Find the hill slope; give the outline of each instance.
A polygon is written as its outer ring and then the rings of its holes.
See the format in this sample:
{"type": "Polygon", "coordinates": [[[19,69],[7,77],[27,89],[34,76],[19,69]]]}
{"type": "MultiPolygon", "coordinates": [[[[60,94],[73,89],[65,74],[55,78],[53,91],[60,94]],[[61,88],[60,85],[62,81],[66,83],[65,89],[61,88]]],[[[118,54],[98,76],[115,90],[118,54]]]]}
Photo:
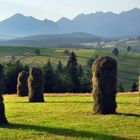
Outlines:
{"type": "MultiPolygon", "coordinates": [[[[82,65],[85,71],[86,69],[86,63],[89,58],[96,55],[101,56],[109,56],[113,57],[117,60],[118,64],[118,85],[121,83],[125,89],[125,91],[131,91],[131,87],[133,83],[134,82],[138,82],[139,71],[140,67],[140,54],[138,53],[130,53],[126,55],[124,52],[121,52],[119,56],[114,57],[111,52],[112,51],[106,50],[96,50],[90,49],[92,50],[86,49],[69,49],[69,51],[73,51],[76,53],[78,61],[78,63],[82,65]]],[[[67,64],[67,62],[69,55],[67,55],[63,53],[65,49],[56,49],[40,48],[41,54],[42,55],[38,56],[34,55],[36,48],[32,47],[20,47],[22,46],[9,47],[3,46],[5,47],[0,47],[0,62],[3,63],[10,61],[7,57],[8,56],[16,56],[16,60],[20,60],[23,64],[26,64],[30,66],[41,66],[45,65],[48,61],[49,58],[54,66],[56,66],[59,60],[65,65],[67,64]],[[29,55],[24,55],[27,54],[29,55]]]]}
{"type": "Polygon", "coordinates": [[[46,35],[42,35],[32,36],[20,38],[8,40],[0,41],[0,45],[19,45],[30,46],[47,47],[49,48],[54,47],[64,47],[62,46],[68,47],[70,44],[70,47],[75,47],[76,49],[76,46],[81,44],[83,43],[94,42],[101,41],[105,41],[109,39],[107,39],[90,34],[84,33],[70,33],[68,34],[62,34],[46,35]]]}

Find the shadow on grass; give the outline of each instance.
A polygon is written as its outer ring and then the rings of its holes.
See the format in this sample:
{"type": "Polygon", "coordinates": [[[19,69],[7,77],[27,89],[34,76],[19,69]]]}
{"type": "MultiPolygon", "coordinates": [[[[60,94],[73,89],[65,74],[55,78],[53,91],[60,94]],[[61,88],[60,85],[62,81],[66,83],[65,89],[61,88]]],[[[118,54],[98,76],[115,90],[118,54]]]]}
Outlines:
{"type": "Polygon", "coordinates": [[[47,133],[61,136],[70,137],[85,138],[89,139],[90,138],[100,140],[106,139],[107,140],[131,140],[129,139],[128,139],[120,137],[110,135],[106,134],[98,134],[94,132],[86,131],[80,131],[71,129],[63,128],[55,128],[44,126],[27,125],[22,124],[9,124],[5,126],[3,126],[3,128],[14,129],[30,130],[33,130],[41,132],[47,132],[47,133]]]}
{"type": "Polygon", "coordinates": [[[132,117],[140,117],[140,114],[136,114],[128,113],[117,113],[117,115],[120,115],[132,117]]]}

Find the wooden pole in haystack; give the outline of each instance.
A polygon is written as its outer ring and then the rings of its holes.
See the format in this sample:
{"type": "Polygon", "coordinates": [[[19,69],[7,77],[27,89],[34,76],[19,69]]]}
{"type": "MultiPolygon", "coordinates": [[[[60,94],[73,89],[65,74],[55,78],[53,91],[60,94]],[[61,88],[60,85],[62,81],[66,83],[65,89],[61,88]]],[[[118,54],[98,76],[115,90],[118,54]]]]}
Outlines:
{"type": "Polygon", "coordinates": [[[94,62],[93,67],[93,76],[92,80],[93,84],[93,89],[94,105],[93,109],[94,113],[103,114],[112,114],[116,113],[116,106],[117,108],[116,101],[117,83],[117,64],[116,60],[111,57],[105,56],[107,57],[103,57],[99,58],[94,62]]]}

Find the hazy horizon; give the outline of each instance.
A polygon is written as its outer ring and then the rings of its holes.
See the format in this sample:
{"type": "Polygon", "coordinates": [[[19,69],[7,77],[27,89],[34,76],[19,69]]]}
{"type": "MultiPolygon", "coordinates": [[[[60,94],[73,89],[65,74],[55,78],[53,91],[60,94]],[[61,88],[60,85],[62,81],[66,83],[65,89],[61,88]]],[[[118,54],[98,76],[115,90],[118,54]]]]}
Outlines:
{"type": "Polygon", "coordinates": [[[36,1],[30,0],[30,2],[29,2],[26,0],[19,0],[21,1],[15,0],[0,0],[0,10],[1,8],[0,17],[0,21],[12,16],[13,15],[18,13],[22,14],[26,16],[32,16],[40,20],[46,19],[46,18],[51,20],[56,21],[63,17],[65,17],[71,19],[72,19],[78,15],[84,13],[82,14],[87,14],[99,12],[99,11],[104,12],[112,12],[118,14],[124,11],[128,11],[134,8],[140,8],[140,0],[134,0],[136,1],[128,0],[121,1],[115,0],[111,1],[111,2],[107,0],[78,0],[74,1],[74,0],[69,1],[63,0],[44,0],[36,1]]]}

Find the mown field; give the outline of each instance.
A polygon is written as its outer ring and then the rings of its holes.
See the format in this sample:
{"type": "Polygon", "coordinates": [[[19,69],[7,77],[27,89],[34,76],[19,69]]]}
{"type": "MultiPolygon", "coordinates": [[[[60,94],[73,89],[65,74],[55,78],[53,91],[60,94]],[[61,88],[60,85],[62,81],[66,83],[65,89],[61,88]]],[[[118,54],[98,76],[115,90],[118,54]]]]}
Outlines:
{"type": "MultiPolygon", "coordinates": [[[[126,51],[128,46],[131,46],[131,51],[134,52],[139,52],[140,54],[140,40],[134,39],[123,39],[125,40],[122,39],[120,40],[115,40],[111,41],[104,43],[106,42],[100,42],[100,47],[106,49],[110,49],[111,50],[113,48],[117,48],[122,51],[126,51]]],[[[82,44],[92,48],[96,48],[94,47],[97,46],[97,43],[84,43],[82,44]]]]}
{"type": "MultiPolygon", "coordinates": [[[[133,53],[131,52],[127,54],[125,51],[120,52],[120,55],[116,57],[112,56],[111,51],[112,50],[102,50],[82,49],[67,49],[70,51],[74,51],[78,57],[78,61],[81,65],[85,66],[88,59],[91,57],[96,55],[101,56],[111,56],[115,58],[117,60],[118,64],[118,83],[121,83],[124,87],[126,91],[130,91],[132,86],[133,82],[138,82],[138,77],[140,69],[140,53],[133,53]]],[[[69,56],[63,53],[65,49],[56,49],[40,48],[41,54],[40,56],[36,56],[34,53],[36,49],[37,48],[31,47],[23,47],[19,46],[11,47],[2,47],[1,45],[0,50],[0,59],[1,63],[10,61],[9,56],[16,56],[16,60],[20,60],[23,64],[27,64],[32,67],[33,66],[42,66],[47,63],[48,59],[50,58],[53,65],[54,65],[55,67],[59,60],[60,60],[64,63],[62,64],[66,64],[69,56]],[[27,53],[28,53],[28,55],[24,55],[27,53]]]]}
{"type": "Polygon", "coordinates": [[[118,115],[98,115],[92,113],[92,106],[93,102],[92,95],[86,96],[79,95],[77,96],[45,96],[45,103],[29,103],[27,97],[22,98],[15,96],[9,96],[4,96],[6,109],[6,115],[10,124],[10,125],[0,128],[0,139],[5,140],[16,140],[14,139],[23,140],[78,140],[133,140],[140,140],[140,107],[138,104],[138,95],[121,95],[117,96],[117,101],[118,105],[117,109],[118,115]]]}

